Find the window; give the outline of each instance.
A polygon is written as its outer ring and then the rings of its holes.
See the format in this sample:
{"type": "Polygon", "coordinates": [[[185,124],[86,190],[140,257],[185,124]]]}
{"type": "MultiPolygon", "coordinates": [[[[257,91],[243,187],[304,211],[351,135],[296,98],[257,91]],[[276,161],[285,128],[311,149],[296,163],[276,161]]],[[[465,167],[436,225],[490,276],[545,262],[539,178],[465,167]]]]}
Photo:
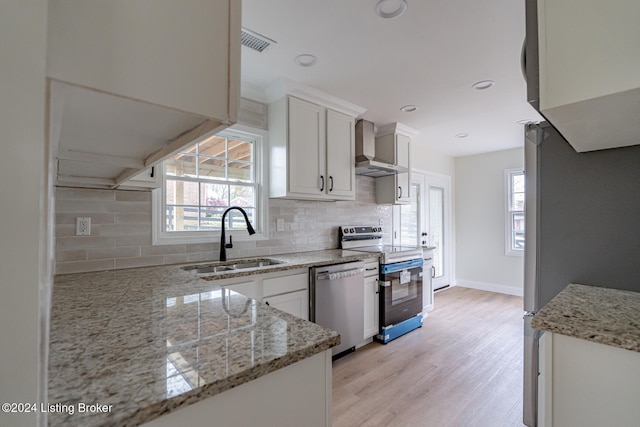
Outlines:
{"type": "MultiPolygon", "coordinates": [[[[261,185],[263,169],[261,163],[262,136],[235,129],[221,132],[184,149],[162,163],[163,183],[161,188],[154,191],[154,244],[194,243],[215,241],[215,237],[220,235],[222,216],[225,210],[232,206],[239,206],[245,210],[251,223],[259,234],[264,234],[264,213],[267,201],[262,198],[263,190],[261,185]]],[[[228,213],[225,219],[225,230],[234,232],[234,238],[242,237],[248,234],[243,216],[238,210],[233,210],[228,213]]]]}
{"type": "Polygon", "coordinates": [[[506,189],[507,196],[506,223],[506,237],[505,246],[507,255],[521,256],[523,255],[525,240],[525,216],[524,212],[525,206],[525,181],[524,172],[519,169],[510,169],[505,171],[506,189]]]}

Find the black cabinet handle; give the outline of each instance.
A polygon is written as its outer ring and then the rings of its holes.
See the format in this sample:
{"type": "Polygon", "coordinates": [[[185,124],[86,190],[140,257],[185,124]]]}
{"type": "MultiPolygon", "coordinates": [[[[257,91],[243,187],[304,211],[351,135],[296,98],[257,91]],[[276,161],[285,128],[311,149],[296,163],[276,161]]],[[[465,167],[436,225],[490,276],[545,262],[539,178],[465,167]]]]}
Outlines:
{"type": "Polygon", "coordinates": [[[402,197],[402,187],[400,186],[398,187],[399,191],[399,194],[398,199],[401,199],[402,197]]]}
{"type": "Polygon", "coordinates": [[[330,192],[333,191],[333,177],[331,176],[329,176],[330,182],[330,186],[329,190],[330,192]]]}
{"type": "Polygon", "coordinates": [[[321,180],[321,188],[320,190],[321,192],[324,191],[325,181],[324,176],[322,175],[320,176],[321,180]]]}

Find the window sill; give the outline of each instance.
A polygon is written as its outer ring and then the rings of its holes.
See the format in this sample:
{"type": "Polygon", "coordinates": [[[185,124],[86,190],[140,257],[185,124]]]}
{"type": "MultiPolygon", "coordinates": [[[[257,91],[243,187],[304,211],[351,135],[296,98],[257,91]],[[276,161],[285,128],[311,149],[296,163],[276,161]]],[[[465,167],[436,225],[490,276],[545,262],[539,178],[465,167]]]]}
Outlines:
{"type": "MultiPolygon", "coordinates": [[[[220,232],[199,232],[181,232],[163,233],[157,236],[155,232],[152,239],[152,246],[169,245],[190,244],[213,243],[220,243],[220,232]]],[[[234,242],[252,241],[261,240],[266,240],[269,238],[260,232],[250,236],[245,230],[235,230],[231,231],[225,230],[225,234],[228,241],[229,235],[232,235],[234,242]]]]}

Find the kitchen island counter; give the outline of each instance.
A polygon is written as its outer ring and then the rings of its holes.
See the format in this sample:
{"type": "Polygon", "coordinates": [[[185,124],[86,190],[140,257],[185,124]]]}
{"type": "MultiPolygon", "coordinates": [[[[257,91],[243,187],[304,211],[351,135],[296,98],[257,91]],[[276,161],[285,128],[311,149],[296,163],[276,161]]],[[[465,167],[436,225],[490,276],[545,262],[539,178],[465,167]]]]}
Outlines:
{"type": "Polygon", "coordinates": [[[637,352],[640,352],[640,293],[636,292],[575,284],[570,284],[535,315],[532,320],[532,327],[541,330],[586,340],[637,352]]]}
{"type": "MultiPolygon", "coordinates": [[[[221,288],[216,280],[230,277],[229,273],[204,275],[183,269],[181,264],[56,276],[52,296],[50,335],[48,403],[54,405],[48,415],[50,426],[139,425],[167,413],[226,391],[325,351],[338,344],[340,339],[337,333],[270,307],[250,298],[221,288]],[[80,412],[80,404],[101,404],[109,410],[80,412]]],[[[353,261],[372,255],[335,250],[272,256],[283,264],[236,273],[243,275],[353,261]]]]}

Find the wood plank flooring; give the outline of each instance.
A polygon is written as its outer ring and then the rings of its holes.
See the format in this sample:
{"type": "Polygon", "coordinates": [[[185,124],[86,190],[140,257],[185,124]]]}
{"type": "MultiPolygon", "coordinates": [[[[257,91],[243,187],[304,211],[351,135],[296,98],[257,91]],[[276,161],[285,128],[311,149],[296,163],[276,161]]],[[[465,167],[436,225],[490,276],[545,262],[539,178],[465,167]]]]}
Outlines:
{"type": "Polygon", "coordinates": [[[373,342],[333,363],[333,427],[377,426],[448,427],[468,426],[483,427],[522,427],[522,383],[523,345],[522,298],[518,297],[458,287],[454,287],[435,294],[435,309],[426,317],[423,327],[384,345],[373,342]]]}

